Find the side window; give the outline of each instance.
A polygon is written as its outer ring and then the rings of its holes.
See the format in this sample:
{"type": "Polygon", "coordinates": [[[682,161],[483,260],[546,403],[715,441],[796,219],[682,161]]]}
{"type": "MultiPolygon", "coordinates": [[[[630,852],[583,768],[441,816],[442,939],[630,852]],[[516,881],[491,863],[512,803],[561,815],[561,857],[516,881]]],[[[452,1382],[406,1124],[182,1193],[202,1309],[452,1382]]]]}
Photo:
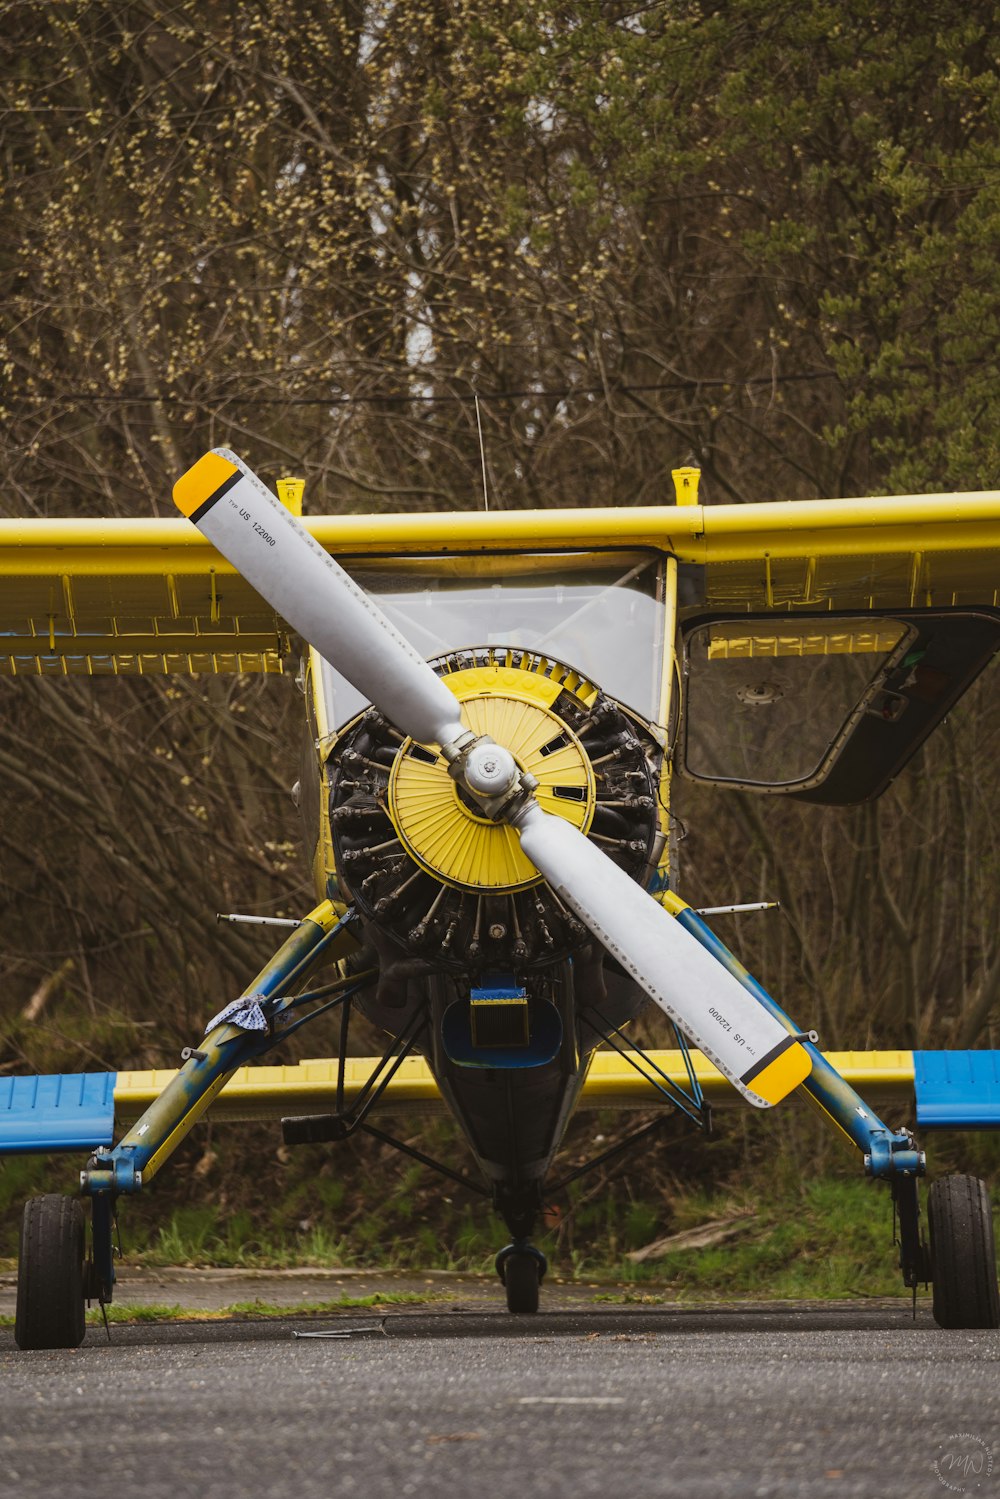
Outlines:
{"type": "Polygon", "coordinates": [[[869,709],[885,712],[884,686],[893,668],[903,662],[917,632],[898,619],[863,620],[827,617],[719,620],[694,627],[685,638],[685,763],[688,773],[697,778],[759,789],[806,788],[819,782],[860,715],[869,709]]]}

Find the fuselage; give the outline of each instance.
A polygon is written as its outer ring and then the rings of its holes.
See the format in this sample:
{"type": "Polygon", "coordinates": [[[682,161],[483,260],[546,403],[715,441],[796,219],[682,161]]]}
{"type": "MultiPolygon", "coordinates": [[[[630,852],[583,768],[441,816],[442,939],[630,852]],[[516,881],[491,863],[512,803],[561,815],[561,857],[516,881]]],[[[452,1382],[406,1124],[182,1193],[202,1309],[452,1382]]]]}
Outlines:
{"type": "MultiPolygon", "coordinates": [[[[303,675],[310,722],[301,789],[318,895],[357,909],[380,979],[361,1006],[372,1021],[395,1035],[427,1013],[420,1043],[484,1170],[504,1193],[541,1180],[573,1109],[600,1026],[627,1024],[646,1001],[636,984],[609,961],[593,937],[526,860],[511,827],[490,821],[458,788],[440,754],[399,734],[329,662],[310,650],[303,675]]],[[[352,558],[348,570],[453,690],[467,726],[502,743],[537,782],[540,805],[572,822],[644,888],[665,888],[669,877],[669,717],[674,658],[673,561],[652,549],[352,558]]]]}

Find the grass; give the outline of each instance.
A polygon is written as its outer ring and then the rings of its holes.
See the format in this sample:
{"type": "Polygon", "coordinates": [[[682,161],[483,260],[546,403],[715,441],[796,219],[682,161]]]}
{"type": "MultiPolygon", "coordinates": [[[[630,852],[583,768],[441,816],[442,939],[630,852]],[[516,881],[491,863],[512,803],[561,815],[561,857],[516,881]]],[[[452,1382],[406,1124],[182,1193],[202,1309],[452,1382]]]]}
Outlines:
{"type": "Polygon", "coordinates": [[[340,1269],[353,1262],[351,1248],[347,1241],[322,1226],[315,1226],[294,1236],[262,1232],[255,1227],[246,1211],[224,1217],[213,1205],[176,1208],[166,1224],[156,1230],[131,1258],[148,1266],[168,1266],[181,1265],[255,1269],[268,1268],[278,1269],[306,1265],[340,1269]]]}
{"type": "MultiPolygon", "coordinates": [[[[813,1185],[803,1201],[803,1184],[796,1182],[781,1191],[772,1182],[765,1207],[751,1188],[675,1191],[669,1201],[607,1195],[593,1202],[582,1196],[566,1216],[573,1232],[543,1232],[537,1237],[557,1273],[571,1280],[681,1280],[703,1283],[713,1291],[720,1289],[736,1258],[771,1273],[787,1258],[810,1254],[811,1245],[822,1245],[825,1252],[840,1244],[857,1260],[860,1243],[884,1256],[890,1243],[888,1196],[873,1191],[863,1182],[850,1181],[813,1185]],[[738,1243],[682,1254],[639,1267],[624,1256],[656,1238],[749,1208],[757,1215],[738,1243]],[[824,1236],[823,1221],[832,1231],[824,1236]]],[[[130,1231],[125,1234],[129,1263],[147,1266],[215,1267],[252,1270],[312,1267],[332,1269],[365,1268],[393,1271],[432,1269],[492,1274],[493,1258],[505,1232],[495,1218],[477,1206],[444,1213],[441,1226],[395,1224],[385,1233],[382,1212],[368,1214],[344,1234],[318,1224],[298,1233],[269,1231],[241,1213],[227,1217],[211,1204],[174,1209],[168,1221],[143,1238],[130,1231]]],[[[740,1279],[752,1279],[751,1268],[739,1269],[740,1279]]]]}
{"type": "MultiPolygon", "coordinates": [[[[125,1307],[112,1304],[106,1308],[108,1323],[117,1324],[165,1323],[181,1320],[199,1320],[317,1318],[342,1310],[411,1304],[424,1304],[442,1299],[443,1293],[380,1292],[360,1297],[346,1296],[289,1307],[267,1302],[260,1299],[232,1303],[218,1309],[186,1308],[177,1303],[125,1307]]],[[[103,1325],[104,1318],[100,1307],[91,1307],[85,1315],[88,1325],[103,1325]]],[[[15,1320],[14,1316],[4,1315],[0,1317],[0,1327],[13,1327],[15,1320]]]]}
{"type": "MultiPolygon", "coordinates": [[[[377,1291],[369,1297],[335,1297],[330,1301],[308,1301],[300,1306],[282,1307],[271,1301],[231,1301],[228,1306],[207,1310],[201,1307],[161,1306],[133,1307],[108,1306],[108,1322],[217,1322],[236,1321],[245,1322],[249,1319],[294,1318],[315,1318],[360,1307],[420,1306],[427,1301],[439,1300],[439,1292],[422,1295],[416,1291],[377,1291]]],[[[87,1323],[103,1325],[103,1317],[99,1307],[92,1307],[87,1313],[87,1323]]]]}
{"type": "Polygon", "coordinates": [[[218,1315],[237,1317],[259,1316],[263,1317],[284,1316],[296,1317],[304,1315],[321,1316],[338,1310],[403,1305],[418,1305],[446,1298],[446,1293],[440,1292],[419,1293],[415,1292],[377,1292],[366,1296],[355,1297],[344,1295],[334,1299],[299,1305],[294,1307],[280,1306],[257,1299],[247,1302],[236,1302],[221,1310],[218,1315]]]}
{"type": "Polygon", "coordinates": [[[639,1286],[654,1280],[672,1293],[703,1297],[832,1298],[904,1294],[891,1236],[891,1214],[889,1192],[864,1182],[821,1179],[803,1184],[798,1192],[750,1204],[745,1197],[728,1194],[699,1201],[700,1222],[725,1217],[752,1206],[754,1211],[739,1236],[719,1245],[667,1254],[661,1259],[636,1265],[625,1260],[621,1277],[639,1286]]]}
{"type": "MultiPolygon", "coordinates": [[[[892,1238],[889,1193],[878,1186],[855,1180],[823,1178],[810,1182],[772,1183],[768,1198],[754,1200],[748,1189],[699,1190],[680,1195],[673,1201],[668,1233],[745,1212],[739,1236],[719,1245],[670,1253],[662,1258],[637,1264],[619,1254],[613,1258],[575,1253],[566,1258],[550,1252],[551,1281],[590,1286],[594,1303],[645,1306],[667,1303],[749,1299],[753,1301],[908,1296],[900,1280],[892,1238]]],[[[454,1299],[454,1289],[381,1291],[368,1295],[344,1295],[289,1307],[258,1298],[209,1311],[172,1304],[108,1308],[109,1321],[120,1323],[320,1317],[343,1310],[425,1304],[454,1299]]],[[[203,1265],[211,1263],[213,1236],[199,1220],[193,1238],[186,1238],[176,1220],[165,1231],[156,1260],[169,1245],[190,1265],[195,1254],[203,1265]]],[[[306,1234],[297,1249],[288,1243],[260,1257],[302,1267],[317,1264],[309,1253],[315,1242],[306,1234]]],[[[644,1211],[641,1220],[647,1241],[663,1228],[644,1211]]],[[[622,1230],[641,1216],[632,1211],[621,1215],[622,1230]]],[[[87,1321],[100,1325],[101,1312],[93,1307],[87,1321]]],[[[397,1268],[369,1261],[372,1272],[397,1268]]],[[[2,1317],[0,1325],[11,1326],[14,1318],[2,1317]]]]}
{"type": "MultiPolygon", "coordinates": [[[[608,1174],[573,1184],[537,1241],[550,1260],[550,1276],[622,1299],[813,1299],[904,1294],[893,1244],[890,1195],[884,1185],[865,1182],[859,1161],[829,1148],[820,1122],[792,1114],[762,1127],[755,1118],[729,1122],[711,1140],[663,1141],[608,1174]],[[737,1236],[725,1243],[636,1264],[626,1256],[657,1239],[740,1213],[746,1215],[737,1236]]],[[[450,1270],[491,1276],[494,1254],[505,1237],[502,1224],[479,1199],[385,1153],[376,1158],[349,1144],[337,1156],[309,1146],[280,1167],[262,1157],[273,1141],[264,1133],[218,1132],[218,1158],[208,1175],[195,1176],[199,1147],[185,1145],[173,1171],[140,1196],[119,1203],[126,1265],[278,1269],[307,1267],[385,1271],[450,1270]],[[249,1165],[238,1153],[254,1146],[249,1165]]],[[[35,1192],[71,1189],[65,1162],[14,1156],[0,1162],[0,1251],[15,1254],[20,1203],[35,1192]]],[[[995,1180],[1000,1174],[1000,1138],[935,1137],[932,1164],[938,1172],[960,1169],[995,1180]]],[[[616,1116],[583,1118],[572,1146],[582,1159],[602,1143],[603,1132],[622,1128],[616,1116]]],[[[441,1122],[431,1121],[420,1144],[445,1159],[454,1159],[454,1145],[441,1122]]]]}
{"type": "MultiPolygon", "coordinates": [[[[605,1299],[641,1302],[652,1299],[815,1299],[904,1294],[892,1241],[890,1197],[885,1187],[860,1180],[825,1177],[806,1182],[794,1178],[771,1181],[766,1197],[746,1186],[676,1192],[668,1206],[640,1200],[619,1205],[612,1220],[606,1200],[598,1205],[601,1224],[586,1224],[588,1205],[581,1205],[576,1247],[551,1232],[539,1238],[550,1258],[552,1279],[607,1288],[605,1299]],[[716,1246],[678,1251],[638,1264],[627,1259],[628,1250],[658,1237],[743,1213],[738,1236],[716,1246]]],[[[479,1243],[471,1235],[445,1249],[416,1238],[371,1246],[315,1229],[292,1239],[240,1238],[240,1225],[222,1221],[211,1207],[176,1211],[141,1252],[127,1252],[126,1265],[246,1268],[362,1268],[379,1271],[446,1269],[491,1275],[496,1226],[486,1220],[479,1243]]],[[[376,1304],[372,1299],[344,1297],[323,1305],[325,1309],[376,1304]]],[[[432,1299],[402,1292],[381,1294],[380,1301],[432,1299]]]]}
{"type": "MultiPolygon", "coordinates": [[[[234,1302],[224,1307],[210,1310],[185,1308],[178,1304],[131,1307],[108,1306],[108,1322],[127,1324],[134,1323],[156,1323],[183,1320],[204,1320],[310,1318],[322,1317],[334,1312],[352,1309],[427,1303],[441,1297],[438,1293],[380,1292],[360,1297],[345,1296],[288,1307],[258,1299],[234,1302]]],[[[101,1325],[103,1320],[100,1308],[91,1308],[87,1314],[87,1323],[101,1325]]]]}
{"type": "Polygon", "coordinates": [[[376,1267],[381,1270],[436,1269],[479,1272],[490,1269],[503,1232],[488,1212],[467,1209],[440,1227],[392,1219],[388,1206],[364,1216],[345,1234],[315,1222],[297,1232],[285,1226],[274,1227],[254,1221],[246,1211],[227,1216],[212,1204],[184,1206],[173,1210],[167,1222],[146,1232],[132,1221],[136,1208],[145,1204],[122,1204],[123,1219],[128,1214],[128,1233],[123,1229],[130,1263],[152,1267],[175,1266],[256,1270],[310,1267],[332,1269],[376,1267]]]}

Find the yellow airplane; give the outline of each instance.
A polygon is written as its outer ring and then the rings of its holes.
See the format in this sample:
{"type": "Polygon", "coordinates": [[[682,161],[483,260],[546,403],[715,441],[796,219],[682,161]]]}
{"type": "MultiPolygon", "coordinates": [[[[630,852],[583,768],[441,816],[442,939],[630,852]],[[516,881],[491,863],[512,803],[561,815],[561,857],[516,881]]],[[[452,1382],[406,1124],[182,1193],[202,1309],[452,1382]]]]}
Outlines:
{"type": "Polygon", "coordinates": [[[675,470],[676,503],[659,507],[300,518],[301,484],[275,497],[235,454],[221,448],[203,456],[174,486],[177,520],[0,521],[0,673],[22,675],[279,672],[300,662],[313,752],[299,792],[311,832],[317,905],[290,927],[273,958],[184,1051],[179,1071],[0,1078],[0,1151],[82,1151],[80,1196],[37,1196],[24,1207],[15,1338],[22,1349],[79,1345],[87,1300],[112,1301],[115,1200],[146,1186],[199,1118],[280,1118],[286,1142],[336,1141],[363,1129],[484,1193],[511,1234],[496,1263],[511,1312],[535,1312],[546,1264],[530,1237],[552,1182],[552,1165],[572,1113],[583,1106],[659,1109],[658,1118],[680,1114],[704,1130],[714,1103],[771,1108],[796,1093],[815,1102],[891,1189],[905,1286],[933,1283],[934,1316],[942,1327],[1000,1326],[992,1221],[985,1183],[956,1174],[931,1185],[925,1239],[917,1193],[926,1162],[910,1131],[885,1125],[872,1104],[891,1104],[919,1128],[1000,1128],[1000,1052],[827,1053],[747,972],[671,885],[668,809],[673,770],[721,786],[841,805],[878,796],[1000,647],[1000,492],[709,507],[697,504],[697,470],[675,470]],[[482,1172],[478,1183],[404,1145],[372,1119],[434,1104],[450,1109],[482,1172]],[[252,1065],[309,1021],[335,1009],[341,1017],[339,1057],[293,1065],[252,1065]],[[624,1028],[652,1001],[674,1025],[676,1048],[649,1053],[627,1042],[624,1028]],[[389,1037],[382,1058],[351,1057],[348,1026],[356,1008],[389,1037]]]}

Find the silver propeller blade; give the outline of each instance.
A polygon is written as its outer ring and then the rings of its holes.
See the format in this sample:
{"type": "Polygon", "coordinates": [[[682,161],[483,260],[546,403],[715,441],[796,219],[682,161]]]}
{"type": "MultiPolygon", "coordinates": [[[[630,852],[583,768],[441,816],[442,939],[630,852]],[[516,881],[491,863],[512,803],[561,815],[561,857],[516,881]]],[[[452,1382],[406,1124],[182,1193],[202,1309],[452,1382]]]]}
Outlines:
{"type": "Polygon", "coordinates": [[[174,499],[177,506],[251,585],[401,731],[419,741],[447,747],[469,736],[461,722],[456,698],[418,653],[347,574],[235,454],[221,448],[206,455],[174,485],[174,499]]]}
{"type": "Polygon", "coordinates": [[[525,854],[553,888],[655,1002],[755,1107],[767,1107],[779,1101],[809,1074],[812,1062],[802,1045],[708,951],[633,880],[566,819],[547,813],[533,799],[511,816],[525,854]]]}
{"type": "Polygon", "coordinates": [[[763,1108],[779,1101],[810,1073],[811,1061],[801,1044],[691,935],[573,825],[539,807],[508,751],[464,729],[455,698],[426,662],[280,502],[232,452],[220,449],[206,455],[174,485],[174,502],[262,596],[402,731],[423,744],[438,744],[453,763],[452,770],[492,817],[507,819],[517,829],[526,856],[605,947],[752,1105],[763,1108]]]}

